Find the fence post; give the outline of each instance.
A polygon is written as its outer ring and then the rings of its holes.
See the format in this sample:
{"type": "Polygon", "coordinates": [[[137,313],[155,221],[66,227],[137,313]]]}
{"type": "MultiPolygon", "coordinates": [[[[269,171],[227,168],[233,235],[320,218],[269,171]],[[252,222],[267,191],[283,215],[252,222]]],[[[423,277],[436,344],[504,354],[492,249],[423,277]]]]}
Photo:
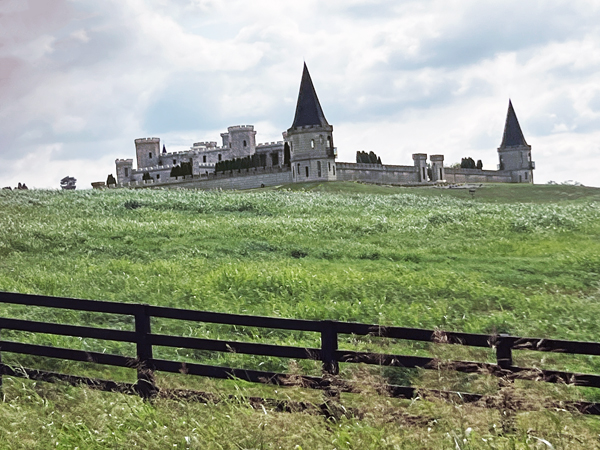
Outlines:
{"type": "Polygon", "coordinates": [[[509,335],[505,333],[501,333],[498,337],[496,343],[496,354],[497,364],[500,368],[504,369],[508,369],[513,364],[512,357],[512,346],[510,340],[506,339],[509,335]]]}
{"type": "Polygon", "coordinates": [[[321,336],[321,354],[324,372],[331,375],[337,375],[339,372],[339,365],[337,361],[335,353],[338,348],[336,323],[332,321],[322,321],[321,336]]]}
{"type": "Polygon", "coordinates": [[[151,331],[150,322],[150,317],[147,313],[146,309],[146,305],[140,305],[135,315],[136,348],[138,361],[137,372],[137,382],[136,389],[139,395],[145,399],[155,396],[158,390],[155,385],[154,378],[154,373],[152,365],[152,345],[149,339],[149,335],[151,331]]]}

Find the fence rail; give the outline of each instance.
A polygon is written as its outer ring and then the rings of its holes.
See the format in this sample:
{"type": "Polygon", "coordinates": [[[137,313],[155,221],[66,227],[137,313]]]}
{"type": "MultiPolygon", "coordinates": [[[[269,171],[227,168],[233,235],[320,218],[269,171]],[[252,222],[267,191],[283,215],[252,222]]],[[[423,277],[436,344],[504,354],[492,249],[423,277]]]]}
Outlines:
{"type": "MultiPolygon", "coordinates": [[[[0,303],[134,316],[135,331],[130,331],[24,320],[0,317],[0,330],[11,330],[133,343],[137,347],[135,356],[126,356],[10,341],[0,340],[0,386],[2,375],[27,376],[45,380],[60,379],[73,383],[83,383],[112,390],[131,388],[142,397],[153,397],[158,391],[154,379],[154,371],[181,373],[222,379],[236,378],[252,382],[282,385],[290,384],[289,376],[281,373],[164,360],[153,357],[153,346],[169,347],[321,361],[324,377],[300,376],[294,378],[307,388],[352,392],[356,389],[354,383],[331,376],[339,374],[339,363],[358,363],[409,368],[436,369],[443,368],[465,373],[482,373],[510,379],[524,379],[600,388],[600,375],[514,366],[512,358],[513,351],[523,350],[588,355],[600,355],[600,343],[533,338],[504,335],[487,335],[345,322],[290,319],[220,313],[153,306],[142,304],[122,303],[0,292],[0,303]],[[309,348],[292,346],[186,337],[151,333],[151,318],[162,318],[218,324],[320,333],[321,348],[309,348]],[[367,336],[495,349],[496,363],[469,361],[449,361],[428,357],[353,351],[338,349],[339,334],[367,336]],[[47,357],[137,369],[137,381],[135,385],[22,368],[18,370],[2,364],[1,355],[5,352],[47,357]]],[[[388,385],[389,394],[399,397],[412,397],[417,388],[388,385]]],[[[582,411],[600,415],[600,405],[586,402],[582,411]]],[[[481,395],[465,393],[462,397],[476,399],[481,395]]]]}

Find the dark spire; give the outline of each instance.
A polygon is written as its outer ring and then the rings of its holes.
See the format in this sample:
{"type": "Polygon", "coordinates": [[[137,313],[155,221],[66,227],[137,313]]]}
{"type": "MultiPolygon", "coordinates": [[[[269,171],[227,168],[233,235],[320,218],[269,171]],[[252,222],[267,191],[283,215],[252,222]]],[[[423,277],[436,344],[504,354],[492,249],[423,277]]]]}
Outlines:
{"type": "Polygon", "coordinates": [[[329,125],[325,117],[312,82],[306,63],[305,62],[300,87],[295,115],[292,127],[293,128],[310,125],[327,126],[329,125]]]}
{"type": "Polygon", "coordinates": [[[510,98],[509,101],[509,105],[505,125],[504,133],[502,142],[500,148],[510,147],[517,146],[528,145],[525,139],[521,129],[513,107],[510,98]]]}
{"type": "Polygon", "coordinates": [[[163,148],[162,152],[163,154],[168,152],[166,150],[165,144],[163,144],[163,148]]]}

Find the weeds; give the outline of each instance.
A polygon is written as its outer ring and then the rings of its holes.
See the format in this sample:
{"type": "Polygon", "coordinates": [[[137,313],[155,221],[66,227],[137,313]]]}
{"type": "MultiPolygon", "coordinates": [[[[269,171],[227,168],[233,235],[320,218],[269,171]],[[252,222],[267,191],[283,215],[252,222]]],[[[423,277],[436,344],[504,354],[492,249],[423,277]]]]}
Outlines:
{"type": "MultiPolygon", "coordinates": [[[[570,195],[577,201],[556,200],[540,187],[502,186],[496,199],[491,188],[480,189],[476,199],[460,198],[463,193],[342,185],[346,193],[328,193],[320,185],[309,191],[269,190],[248,193],[144,190],[0,192],[0,257],[0,290],[280,317],[342,320],[479,333],[506,332],[518,335],[597,341],[599,335],[600,207],[594,191],[557,186],[555,196],[570,195]],[[525,201],[509,200],[509,192],[525,201]]],[[[595,399],[598,393],[558,385],[534,389],[534,383],[518,380],[499,388],[497,378],[476,374],[394,368],[351,369],[342,365],[343,374],[363,384],[359,392],[340,395],[340,405],[357,414],[335,414],[335,422],[307,413],[284,414],[228,400],[210,406],[163,398],[150,405],[136,398],[4,377],[6,402],[0,405],[0,442],[8,448],[425,448],[543,448],[547,440],[554,448],[595,448],[600,427],[597,420],[555,408],[562,400],[595,399]],[[419,397],[411,402],[392,399],[378,388],[383,382],[478,392],[493,402],[495,408],[419,397]],[[552,406],[547,410],[520,407],[531,404],[552,406]]],[[[199,324],[155,319],[151,326],[157,332],[205,338],[319,347],[318,334],[199,324]]],[[[157,347],[156,358],[290,373],[320,375],[320,363],[270,358],[157,347]]],[[[411,355],[431,355],[442,361],[478,359],[493,362],[493,355],[446,344],[428,345],[374,337],[340,336],[340,348],[411,355]]],[[[323,398],[298,386],[279,388],[258,387],[235,381],[219,382],[159,374],[159,386],[206,389],[227,397],[232,393],[323,403],[323,398]]],[[[101,314],[71,313],[43,308],[1,304],[2,316],[133,330],[131,318],[101,314]]],[[[3,339],[132,356],[134,349],[127,343],[2,331],[3,339]]],[[[4,354],[4,363],[133,382],[135,371],[4,354]]],[[[514,352],[530,368],[551,364],[556,369],[600,374],[598,358],[551,356],[514,352]]]]}

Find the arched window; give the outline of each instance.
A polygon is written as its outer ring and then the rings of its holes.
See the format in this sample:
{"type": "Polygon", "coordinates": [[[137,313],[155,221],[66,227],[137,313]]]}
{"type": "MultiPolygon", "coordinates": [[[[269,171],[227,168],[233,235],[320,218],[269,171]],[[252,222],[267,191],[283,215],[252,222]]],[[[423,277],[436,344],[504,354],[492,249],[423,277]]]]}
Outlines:
{"type": "Polygon", "coordinates": [[[327,148],[331,148],[331,136],[327,136],[327,148]]]}
{"type": "Polygon", "coordinates": [[[319,138],[320,144],[323,144],[324,140],[322,135],[321,134],[319,138]]]}
{"type": "Polygon", "coordinates": [[[306,174],[307,179],[309,176],[309,168],[307,165],[305,168],[306,174]]]}
{"type": "Polygon", "coordinates": [[[333,174],[335,177],[335,165],[333,165],[333,174]]]}
{"type": "Polygon", "coordinates": [[[313,138],[311,141],[311,148],[314,149],[315,147],[315,142],[313,138]]]}

